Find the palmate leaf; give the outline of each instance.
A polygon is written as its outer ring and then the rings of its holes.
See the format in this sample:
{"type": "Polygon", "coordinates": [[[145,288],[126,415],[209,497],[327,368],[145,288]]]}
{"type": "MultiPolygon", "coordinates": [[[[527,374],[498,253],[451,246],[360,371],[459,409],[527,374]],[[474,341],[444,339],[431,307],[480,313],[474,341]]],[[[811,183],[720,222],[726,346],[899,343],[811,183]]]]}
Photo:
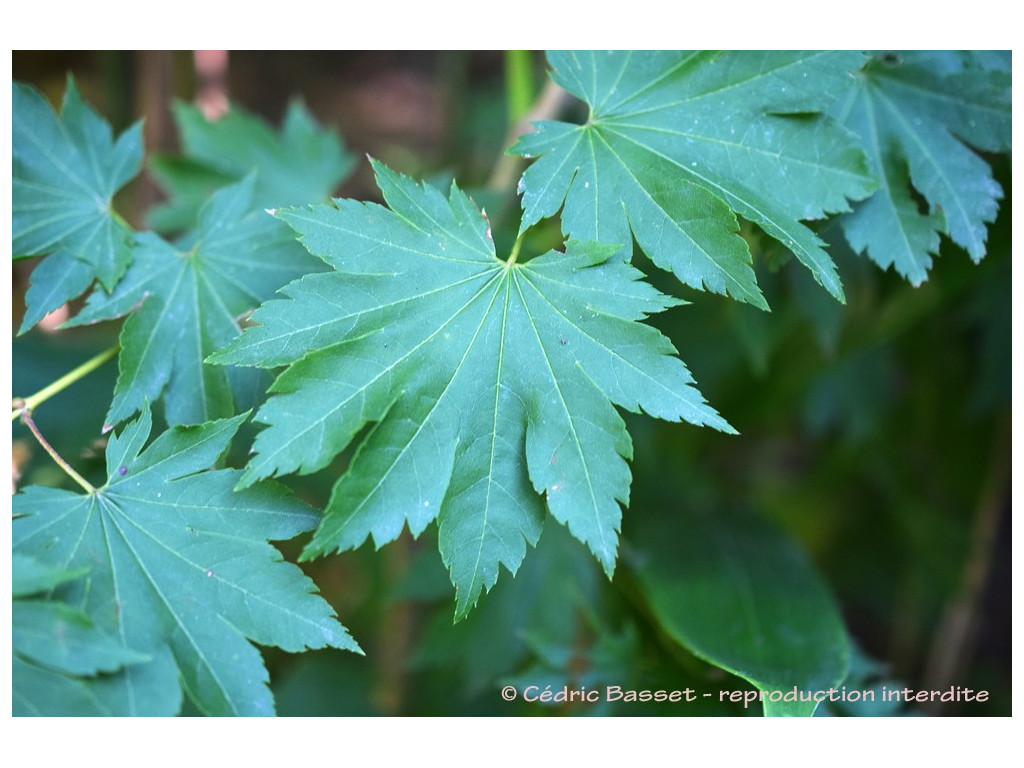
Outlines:
{"type": "Polygon", "coordinates": [[[523,136],[511,151],[536,161],[525,171],[520,187],[524,212],[521,231],[561,210],[562,230],[572,238],[618,244],[626,259],[631,256],[633,237],[654,263],[672,272],[687,286],[702,288],[767,308],[756,281],[747,244],[739,235],[735,213],[752,222],[790,249],[832,295],[843,300],[839,277],[819,238],[799,220],[823,218],[828,212],[849,210],[847,198],[861,199],[874,187],[861,151],[847,132],[820,114],[847,85],[852,71],[864,60],[860,54],[839,52],[554,52],[549,54],[553,80],[588,104],[591,113],[585,125],[540,121],[537,132],[523,136]]]}
{"type": "Polygon", "coordinates": [[[986,252],[987,223],[994,222],[1002,192],[987,163],[966,145],[995,153],[1011,149],[1011,78],[1008,53],[1004,63],[997,58],[990,62],[967,52],[909,52],[878,54],[851,83],[845,96],[836,103],[832,112],[862,139],[874,172],[882,182],[879,191],[840,220],[845,234],[854,251],[864,252],[884,270],[891,266],[915,286],[923,282],[938,250],[941,232],[965,249],[976,263],[986,252]],[[927,210],[920,210],[912,189],[927,200],[927,210]]]}
{"type": "Polygon", "coordinates": [[[131,314],[121,332],[120,374],[106,422],[115,425],[163,395],[167,421],[172,424],[195,423],[235,414],[233,391],[243,390],[246,371],[230,371],[202,363],[205,357],[240,333],[239,318],[292,279],[320,267],[295,241],[291,231],[264,211],[251,208],[255,180],[252,176],[215,194],[202,209],[197,230],[173,245],[154,233],[140,233],[133,263],[113,292],[94,291],[85,307],[68,325],[81,325],[131,314]]]}
{"type": "Polygon", "coordinates": [[[150,213],[150,224],[160,230],[184,229],[193,225],[201,205],[213,191],[242,179],[254,170],[258,171],[253,204],[262,209],[324,201],[353,170],[355,163],[335,131],[321,128],[300,101],[292,101],[280,131],[274,131],[264,120],[234,104],[228,113],[214,121],[207,120],[196,106],[179,103],[173,108],[182,143],[182,157],[158,156],[150,160],[158,181],[170,192],[171,200],[150,213]]]}
{"type": "Polygon", "coordinates": [[[69,78],[60,115],[56,114],[44,96],[33,87],[17,82],[13,83],[12,134],[12,252],[15,258],[54,254],[40,264],[32,276],[33,287],[26,296],[27,312],[20,332],[26,331],[48,312],[82,293],[96,277],[110,291],[124,272],[131,259],[132,231],[112,210],[113,195],[139,172],[143,153],[141,125],[137,123],[114,140],[110,126],[83,101],[73,80],[69,78]]]}
{"type": "Polygon", "coordinates": [[[298,232],[304,245],[335,269],[331,273],[309,276],[283,289],[289,300],[268,302],[252,316],[256,325],[211,359],[225,364],[287,366],[257,418],[270,426],[258,435],[242,485],[273,475],[322,469],[367,423],[375,423],[333,491],[324,520],[304,556],[358,547],[370,535],[379,546],[397,537],[406,523],[415,536],[437,518],[440,550],[456,588],[456,617],[462,617],[497,580],[499,563],[514,572],[540,534],[545,507],[592,551],[610,576],[615,566],[621,504],[629,498],[631,441],[614,405],[668,419],[732,430],[703,400],[667,338],[639,320],[678,302],[655,291],[637,271],[612,256],[615,248],[570,242],[566,254],[551,252],[520,265],[497,259],[487,221],[465,195],[453,186],[450,198],[375,164],[378,182],[390,208],[350,201],[277,213],[298,232]]]}
{"type": "MultiPolygon", "coordinates": [[[[16,554],[31,557],[61,572],[88,569],[87,577],[63,583],[53,594],[63,603],[80,606],[93,624],[115,640],[121,653],[144,654],[151,659],[95,681],[87,690],[74,690],[98,712],[117,714],[172,714],[179,708],[182,687],[206,714],[273,714],[273,703],[262,658],[248,640],[294,652],[328,646],[358,651],[358,647],[297,566],[287,563],[268,541],[289,539],[315,526],[319,516],[272,481],[236,493],[238,470],[203,471],[223,453],[245,416],[166,431],[142,451],[152,429],[149,409],[110,440],[106,451],[108,483],[94,493],[86,495],[33,486],[14,497],[13,545],[16,554]]],[[[51,676],[29,668],[25,673],[42,685],[56,684],[51,676]]],[[[72,655],[81,666],[82,655],[72,655]]]]}

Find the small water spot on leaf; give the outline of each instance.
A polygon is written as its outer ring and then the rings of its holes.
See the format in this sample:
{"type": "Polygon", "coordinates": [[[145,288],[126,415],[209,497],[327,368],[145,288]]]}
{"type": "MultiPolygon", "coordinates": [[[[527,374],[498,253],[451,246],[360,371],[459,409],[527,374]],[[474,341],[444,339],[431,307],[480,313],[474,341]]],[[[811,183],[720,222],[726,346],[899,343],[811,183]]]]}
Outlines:
{"type": "Polygon", "coordinates": [[[127,474],[128,470],[127,466],[121,466],[118,471],[120,476],[124,476],[127,474]]]}
{"type": "Polygon", "coordinates": [[[430,505],[430,504],[429,500],[423,502],[423,506],[425,507],[429,507],[430,505]]]}
{"type": "Polygon", "coordinates": [[[208,577],[212,577],[214,574],[213,570],[207,570],[206,572],[206,576],[208,577]]]}

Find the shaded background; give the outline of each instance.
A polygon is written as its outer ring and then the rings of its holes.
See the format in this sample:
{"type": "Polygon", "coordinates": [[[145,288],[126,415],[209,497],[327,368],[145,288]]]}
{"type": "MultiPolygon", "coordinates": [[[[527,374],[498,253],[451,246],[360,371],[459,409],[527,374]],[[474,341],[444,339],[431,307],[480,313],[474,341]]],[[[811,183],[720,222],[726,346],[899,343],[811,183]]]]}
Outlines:
{"type": "MultiPolygon", "coordinates": [[[[1006,194],[980,266],[945,239],[929,281],[917,289],[850,252],[836,225],[821,226],[844,283],[849,304],[839,306],[773,243],[749,231],[759,283],[774,310],[770,315],[720,296],[686,290],[640,259],[636,263],[658,287],[692,301],[653,320],[673,340],[708,400],[741,432],[740,438],[625,413],[635,447],[633,497],[624,515],[623,556],[627,558],[633,526],[702,511],[740,510],[769,520],[804,548],[832,587],[858,651],[848,688],[891,680],[923,690],[961,686],[991,691],[990,702],[899,712],[1001,716],[1011,713],[1010,493],[1010,193],[1009,159],[988,157],[1006,194]]],[[[370,547],[315,562],[306,567],[368,656],[323,651],[295,656],[265,649],[281,714],[502,714],[539,711],[537,706],[508,707],[496,693],[501,684],[522,681],[748,688],[669,642],[639,600],[624,568],[610,584],[581,546],[551,525],[515,580],[506,573],[467,621],[451,626],[452,593],[430,529],[418,542],[406,536],[376,553],[370,547]]],[[[516,234],[515,190],[483,191],[507,142],[509,114],[502,52],[253,52],[201,59],[192,52],[13,52],[13,73],[59,103],[68,72],[73,72],[85,98],[120,131],[144,115],[147,154],[175,152],[178,140],[169,109],[172,99],[199,100],[207,109],[223,109],[225,96],[278,125],[290,98],[300,95],[320,123],[335,127],[357,158],[367,153],[408,174],[458,183],[488,200],[499,248],[516,234]]],[[[37,414],[37,423],[65,456],[87,471],[103,464],[97,441],[116,372],[111,364],[60,395],[37,414]]],[[[14,342],[14,392],[31,393],[117,340],[117,323],[63,333],[37,329],[14,342]]],[[[61,474],[16,426],[14,450],[20,482],[57,484],[61,474]]],[[[139,229],[163,192],[145,172],[119,199],[119,210],[139,229]]],[[[313,504],[322,507],[348,453],[317,475],[287,480],[313,504]]],[[[377,198],[368,164],[363,160],[338,195],[377,198]]],[[[20,323],[31,260],[14,264],[14,327],[20,323]]],[[[691,714],[756,714],[716,704],[691,714]]],[[[586,713],[664,714],[635,708],[585,709],[586,713]]],[[[534,56],[535,91],[543,84],[544,58],[534,56]]],[[[895,713],[836,707],[831,714],[895,713]]],[[[571,707],[540,709],[553,714],[580,712],[571,707]]]]}

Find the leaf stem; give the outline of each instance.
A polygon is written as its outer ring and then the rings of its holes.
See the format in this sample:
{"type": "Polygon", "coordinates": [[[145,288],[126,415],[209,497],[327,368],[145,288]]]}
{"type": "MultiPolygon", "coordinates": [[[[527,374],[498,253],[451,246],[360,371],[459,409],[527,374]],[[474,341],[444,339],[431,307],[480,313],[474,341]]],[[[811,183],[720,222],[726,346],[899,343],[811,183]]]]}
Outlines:
{"type": "Polygon", "coordinates": [[[506,263],[506,269],[509,269],[514,266],[522,246],[523,241],[525,236],[525,232],[522,232],[515,242],[506,263]]]}
{"type": "Polygon", "coordinates": [[[34,394],[26,398],[17,398],[12,401],[12,422],[20,416],[24,418],[24,414],[29,414],[39,405],[96,369],[117,354],[121,348],[116,344],[97,355],[34,394]]]}
{"type": "Polygon", "coordinates": [[[504,56],[505,81],[508,119],[511,128],[530,109],[534,93],[534,83],[532,61],[532,52],[523,50],[506,50],[504,56]]]}
{"type": "Polygon", "coordinates": [[[109,212],[114,221],[130,231],[133,231],[133,228],[129,222],[119,213],[112,207],[110,207],[109,212]]]}
{"type": "Polygon", "coordinates": [[[97,490],[62,458],[40,432],[31,416],[31,409],[23,408],[20,413],[21,420],[30,430],[40,444],[63,471],[89,494],[94,494],[97,490]]]}

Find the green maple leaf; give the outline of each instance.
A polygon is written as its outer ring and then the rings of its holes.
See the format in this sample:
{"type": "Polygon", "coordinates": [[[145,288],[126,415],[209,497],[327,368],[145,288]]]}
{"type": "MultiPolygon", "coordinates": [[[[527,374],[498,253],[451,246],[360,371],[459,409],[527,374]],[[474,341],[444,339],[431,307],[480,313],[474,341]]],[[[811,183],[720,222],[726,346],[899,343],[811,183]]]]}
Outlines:
{"type": "Polygon", "coordinates": [[[249,640],[294,652],[327,646],[358,651],[358,647],[298,567],[286,562],[268,541],[289,539],[315,526],[319,516],[272,481],[236,493],[239,470],[204,471],[223,453],[245,416],[166,431],[143,450],[152,428],[149,409],[110,440],[106,452],[108,481],[90,495],[33,486],[14,497],[13,543],[16,554],[29,556],[61,572],[88,569],[88,577],[65,582],[54,594],[64,603],[80,606],[93,624],[115,640],[122,653],[146,654],[151,661],[131,664],[119,673],[96,681],[90,691],[99,708],[118,714],[171,714],[179,708],[181,686],[206,714],[272,714],[273,704],[262,659],[249,640]]]}
{"type": "Polygon", "coordinates": [[[15,715],[111,715],[94,683],[98,674],[115,672],[127,665],[148,661],[149,657],[126,648],[112,635],[97,627],[83,610],[43,595],[62,584],[81,578],[88,569],[69,571],[54,567],[24,554],[14,553],[12,557],[12,592],[15,599],[11,612],[12,634],[12,710],[15,715]]]}
{"type": "Polygon", "coordinates": [[[85,571],[61,571],[26,555],[18,554],[13,560],[13,592],[15,597],[30,598],[15,600],[12,610],[12,649],[15,654],[52,669],[71,675],[92,675],[119,670],[124,665],[148,660],[147,656],[125,648],[113,637],[96,627],[86,613],[80,609],[55,600],[45,600],[39,593],[81,577],[85,571]],[[26,582],[41,575],[49,579],[49,585],[45,588],[38,583],[26,589],[26,582]],[[26,579],[25,568],[30,568],[33,574],[26,579]]]}
{"type": "Polygon", "coordinates": [[[525,172],[520,183],[524,213],[521,231],[561,210],[562,230],[572,238],[618,244],[625,258],[631,255],[633,238],[657,266],[670,270],[686,285],[732,296],[766,309],[767,305],[757,285],[748,246],[738,233],[737,213],[788,247],[830,293],[843,300],[839,277],[819,238],[799,220],[823,218],[827,212],[850,210],[846,198],[863,198],[873,186],[861,151],[847,132],[820,114],[842,90],[863,57],[856,53],[830,52],[549,52],[553,80],[589,105],[590,115],[584,125],[548,121],[536,123],[537,132],[523,136],[510,152],[537,159],[525,172]]]}
{"type": "Polygon", "coordinates": [[[29,84],[13,83],[12,132],[12,252],[15,258],[54,254],[37,268],[32,277],[33,287],[26,296],[27,314],[20,331],[25,332],[48,312],[82,293],[96,277],[109,291],[116,283],[131,262],[132,231],[112,209],[113,196],[140,171],[143,152],[141,124],[137,123],[114,140],[110,126],[83,101],[73,80],[69,77],[60,114],[56,114],[44,96],[29,84]]]}
{"type": "Polygon", "coordinates": [[[159,230],[181,229],[192,225],[203,202],[216,189],[238,181],[254,170],[259,171],[254,194],[253,206],[264,208],[303,204],[325,200],[350,173],[355,163],[335,131],[321,128],[300,101],[293,101],[289,106],[280,132],[274,131],[264,120],[236,105],[216,121],[207,120],[198,108],[181,102],[174,106],[174,115],[181,137],[183,157],[159,156],[152,158],[151,165],[158,179],[171,195],[171,200],[150,213],[150,223],[159,230]]]}
{"type": "Polygon", "coordinates": [[[546,508],[594,553],[610,577],[615,564],[622,503],[629,498],[631,440],[614,405],[668,419],[732,430],[703,400],[667,338],[638,320],[678,302],[657,292],[631,267],[612,257],[615,248],[571,242],[564,254],[553,251],[520,265],[497,259],[487,220],[454,184],[449,199],[375,163],[378,182],[391,209],[352,201],[277,213],[300,234],[303,244],[335,271],[306,277],[282,290],[291,299],[268,302],[252,316],[256,324],[212,359],[218,362],[269,367],[288,365],[257,418],[270,426],[258,435],[242,485],[273,475],[322,469],[367,423],[375,423],[334,488],[324,520],[303,556],[358,547],[370,535],[378,546],[397,537],[406,523],[415,536],[437,518],[441,553],[457,589],[456,616],[463,617],[498,577],[499,563],[514,572],[539,536],[546,508]]]}
{"type": "Polygon", "coordinates": [[[1009,151],[1011,143],[1011,75],[1008,61],[994,61],[992,67],[973,54],[949,52],[880,53],[867,64],[832,112],[863,139],[873,171],[883,183],[877,192],[840,220],[852,249],[865,253],[884,270],[891,266],[914,285],[922,284],[939,248],[940,233],[948,236],[978,262],[986,252],[987,224],[995,220],[1002,191],[986,161],[966,145],[990,152],[1009,151]],[[927,202],[927,210],[920,210],[911,190],[916,190],[927,202]]]}
{"type": "Polygon", "coordinates": [[[240,333],[239,318],[292,279],[318,267],[285,227],[262,210],[253,210],[252,201],[255,178],[251,177],[214,195],[203,208],[196,231],[174,245],[152,233],[140,233],[133,263],[113,292],[94,291],[84,309],[68,325],[79,325],[131,314],[121,332],[120,374],[106,422],[117,424],[162,395],[169,424],[195,423],[234,414],[236,393],[245,392],[248,373],[203,364],[204,358],[240,333]]]}

